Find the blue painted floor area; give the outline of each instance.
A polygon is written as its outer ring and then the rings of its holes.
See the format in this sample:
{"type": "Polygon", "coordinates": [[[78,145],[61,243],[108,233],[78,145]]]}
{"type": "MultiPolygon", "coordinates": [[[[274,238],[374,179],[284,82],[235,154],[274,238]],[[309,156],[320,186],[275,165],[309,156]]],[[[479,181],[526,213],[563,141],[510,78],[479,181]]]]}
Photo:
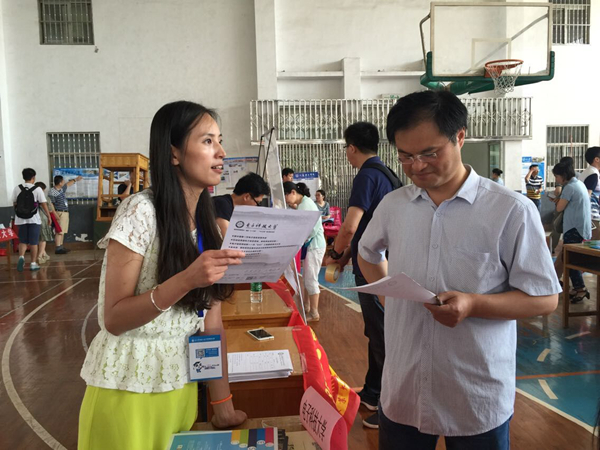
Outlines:
{"type": "Polygon", "coordinates": [[[596,374],[586,375],[571,375],[562,377],[542,378],[547,382],[549,387],[558,399],[550,399],[544,391],[541,386],[538,379],[517,380],[517,387],[550,405],[593,427],[595,421],[598,405],[598,392],[600,392],[600,375],[596,374]]]}
{"type": "MultiPolygon", "coordinates": [[[[595,318],[588,318],[576,328],[563,329],[560,319],[561,313],[556,313],[548,319],[546,325],[541,318],[518,321],[517,332],[517,387],[540,400],[593,427],[595,423],[600,397],[600,374],[588,373],[600,370],[600,340],[597,336],[595,318]],[[541,387],[539,379],[545,380],[557,399],[551,399],[541,387]],[[551,350],[542,362],[538,361],[538,357],[546,348],[551,350]],[[567,337],[589,330],[593,333],[568,339],[567,337]],[[536,375],[558,375],[562,376],[545,377],[530,378],[536,375]],[[529,377],[524,380],[519,377],[529,377]]],[[[320,269],[319,280],[321,285],[358,304],[358,292],[348,291],[339,288],[355,286],[351,267],[347,266],[335,285],[324,280],[325,268],[320,269]]],[[[587,309],[593,305],[589,299],[585,304],[577,307],[583,309],[587,309]]]]}
{"type": "Polygon", "coordinates": [[[351,266],[346,266],[335,284],[327,282],[325,279],[325,272],[326,268],[322,267],[319,274],[319,284],[350,300],[355,303],[359,304],[358,293],[355,291],[350,291],[341,289],[339,288],[351,287],[355,287],[354,277],[351,266]]]}
{"type": "MultiPolygon", "coordinates": [[[[600,373],[590,373],[600,370],[600,340],[594,333],[568,339],[566,338],[583,331],[587,331],[587,326],[579,330],[571,328],[564,330],[561,325],[550,320],[545,334],[541,329],[537,331],[523,321],[519,321],[517,336],[517,387],[543,401],[593,427],[597,416],[600,394],[600,373]],[[540,385],[539,379],[545,380],[557,399],[551,399],[540,385]],[[546,348],[551,350],[543,361],[538,361],[538,357],[546,348]],[[518,379],[520,377],[529,377],[540,374],[539,378],[518,379]],[[561,375],[546,378],[542,375],[561,375]]],[[[588,323],[593,331],[595,327],[590,318],[588,323]]]]}

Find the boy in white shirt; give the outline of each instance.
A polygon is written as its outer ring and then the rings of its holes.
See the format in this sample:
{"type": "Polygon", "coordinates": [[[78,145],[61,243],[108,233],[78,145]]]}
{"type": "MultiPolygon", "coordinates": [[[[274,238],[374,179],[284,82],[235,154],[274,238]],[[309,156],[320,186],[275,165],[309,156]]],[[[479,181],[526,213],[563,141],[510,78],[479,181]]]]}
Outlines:
{"type": "Polygon", "coordinates": [[[28,167],[22,171],[23,178],[25,182],[15,187],[12,194],[12,199],[15,210],[15,223],[19,228],[18,232],[19,242],[19,259],[17,265],[17,270],[22,273],[25,263],[24,257],[28,244],[30,248],[31,258],[30,270],[35,271],[41,269],[37,262],[38,246],[41,227],[41,220],[38,207],[42,207],[51,225],[50,213],[46,204],[46,198],[42,190],[34,185],[36,173],[34,169],[28,167]],[[33,202],[26,201],[27,195],[33,195],[33,202]]]}

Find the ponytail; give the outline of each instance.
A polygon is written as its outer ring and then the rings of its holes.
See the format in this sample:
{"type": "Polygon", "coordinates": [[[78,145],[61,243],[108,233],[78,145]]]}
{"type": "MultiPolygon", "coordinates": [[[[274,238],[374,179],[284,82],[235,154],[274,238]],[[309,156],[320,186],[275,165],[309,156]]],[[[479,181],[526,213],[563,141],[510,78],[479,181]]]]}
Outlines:
{"type": "Polygon", "coordinates": [[[305,183],[297,183],[298,192],[304,196],[309,197],[310,197],[310,191],[308,187],[305,183]]]}

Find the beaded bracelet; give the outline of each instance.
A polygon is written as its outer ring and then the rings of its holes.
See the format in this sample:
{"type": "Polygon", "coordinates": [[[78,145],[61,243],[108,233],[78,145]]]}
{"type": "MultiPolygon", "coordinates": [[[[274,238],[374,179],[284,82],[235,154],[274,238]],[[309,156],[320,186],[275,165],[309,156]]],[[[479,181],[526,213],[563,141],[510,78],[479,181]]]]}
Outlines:
{"type": "Polygon", "coordinates": [[[234,394],[230,394],[230,395],[223,399],[216,401],[211,401],[210,404],[212,405],[216,405],[224,403],[232,399],[233,395],[234,394]]]}
{"type": "Polygon", "coordinates": [[[159,286],[160,285],[155,285],[157,286],[153,287],[150,293],[150,298],[152,303],[157,310],[161,313],[163,313],[168,311],[171,309],[172,305],[165,309],[161,309],[156,303],[154,297],[154,292],[159,286]]]}

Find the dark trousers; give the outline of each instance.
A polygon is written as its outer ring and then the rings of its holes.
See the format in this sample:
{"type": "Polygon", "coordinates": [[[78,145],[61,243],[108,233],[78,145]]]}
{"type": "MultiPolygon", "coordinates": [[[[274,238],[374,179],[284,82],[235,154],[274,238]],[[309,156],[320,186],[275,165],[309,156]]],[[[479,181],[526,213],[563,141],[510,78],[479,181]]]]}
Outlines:
{"type": "MultiPolygon", "coordinates": [[[[427,434],[419,432],[417,428],[396,423],[388,419],[380,408],[378,413],[379,415],[379,450],[435,450],[439,436],[427,434]]],[[[509,426],[510,418],[503,424],[485,433],[472,436],[456,437],[445,437],[446,450],[510,450],[510,445],[509,426]]]]}
{"type": "MultiPolygon", "coordinates": [[[[572,228],[563,234],[563,240],[564,244],[571,244],[580,243],[584,241],[583,237],[579,233],[576,228],[572,228]]],[[[571,269],[569,271],[569,276],[572,283],[574,289],[579,290],[585,289],[585,284],[581,272],[577,270],[571,269]]]]}
{"type": "Polygon", "coordinates": [[[541,212],[541,199],[530,199],[536,206],[539,212],[540,210],[541,212]]]}
{"type": "MultiPolygon", "coordinates": [[[[384,326],[384,308],[376,295],[361,293],[358,294],[365,326],[364,333],[368,340],[368,369],[365,380],[364,391],[369,394],[375,396],[378,400],[381,390],[381,381],[385,355],[384,326]]],[[[362,286],[368,284],[364,278],[355,274],[355,280],[356,286],[362,286]]]]}

